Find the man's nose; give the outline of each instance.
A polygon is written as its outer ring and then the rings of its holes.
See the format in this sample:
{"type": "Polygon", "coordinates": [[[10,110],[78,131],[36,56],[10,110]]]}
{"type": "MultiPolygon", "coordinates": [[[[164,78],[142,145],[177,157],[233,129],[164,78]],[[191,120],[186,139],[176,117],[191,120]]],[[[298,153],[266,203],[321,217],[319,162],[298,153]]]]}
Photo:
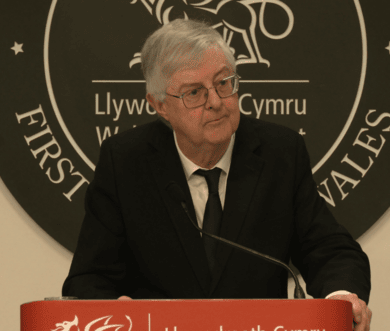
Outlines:
{"type": "Polygon", "coordinates": [[[209,88],[207,92],[207,100],[205,105],[206,109],[210,109],[210,107],[215,110],[219,109],[222,102],[222,101],[217,92],[215,87],[211,87],[213,88],[209,88]]]}

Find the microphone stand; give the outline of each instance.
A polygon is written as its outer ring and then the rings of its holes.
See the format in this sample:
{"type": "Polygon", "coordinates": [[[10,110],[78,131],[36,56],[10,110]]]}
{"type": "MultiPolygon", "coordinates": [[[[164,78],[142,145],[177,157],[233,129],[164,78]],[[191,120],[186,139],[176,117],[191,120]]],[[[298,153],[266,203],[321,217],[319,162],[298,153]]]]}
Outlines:
{"type": "Polygon", "coordinates": [[[171,195],[175,200],[180,201],[181,205],[190,221],[193,226],[199,231],[203,234],[222,242],[235,248],[266,260],[284,268],[291,274],[295,282],[294,299],[305,299],[305,294],[299,282],[297,277],[288,265],[270,256],[258,252],[249,248],[243,246],[221,237],[208,233],[203,230],[194,222],[189,213],[185,200],[184,195],[181,189],[177,183],[173,182],[168,184],[167,189],[171,195]]]}

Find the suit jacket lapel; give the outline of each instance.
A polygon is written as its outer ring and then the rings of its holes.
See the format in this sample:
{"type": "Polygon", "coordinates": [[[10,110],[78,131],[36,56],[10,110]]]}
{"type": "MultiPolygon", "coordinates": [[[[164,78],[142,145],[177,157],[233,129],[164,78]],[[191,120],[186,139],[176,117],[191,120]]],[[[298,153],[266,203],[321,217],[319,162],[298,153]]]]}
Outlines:
{"type": "MultiPolygon", "coordinates": [[[[258,183],[264,161],[253,152],[260,146],[260,142],[256,134],[246,118],[241,116],[239,129],[237,130],[235,144],[232,156],[232,160],[227,183],[227,187],[220,236],[234,242],[236,242],[244,223],[247,218],[248,208],[253,196],[254,191],[258,183]]],[[[233,248],[220,242],[217,247],[216,259],[217,263],[212,278],[212,282],[209,294],[211,295],[215,289],[220,279],[233,248]]]]}
{"type": "Polygon", "coordinates": [[[192,219],[196,221],[196,217],[191,196],[186,178],[183,169],[174,141],[172,131],[160,121],[156,126],[156,131],[150,143],[156,148],[156,153],[147,157],[151,168],[152,174],[156,182],[161,195],[182,244],[184,250],[196,276],[206,296],[209,291],[211,281],[211,277],[207,262],[207,258],[199,232],[193,226],[184,211],[180,203],[171,198],[166,189],[169,183],[173,181],[177,183],[183,191],[185,196],[189,211],[192,219]]]}

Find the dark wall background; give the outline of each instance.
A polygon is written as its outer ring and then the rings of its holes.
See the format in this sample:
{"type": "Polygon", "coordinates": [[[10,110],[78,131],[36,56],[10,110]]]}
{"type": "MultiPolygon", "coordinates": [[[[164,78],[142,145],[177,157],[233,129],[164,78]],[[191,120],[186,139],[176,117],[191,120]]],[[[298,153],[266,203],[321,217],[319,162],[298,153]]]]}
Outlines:
{"type": "Polygon", "coordinates": [[[1,5],[1,68],[2,76],[0,95],[0,175],[18,202],[42,228],[70,251],[74,250],[83,215],[83,198],[88,182],[92,180],[101,141],[108,136],[156,119],[155,111],[147,105],[138,54],[144,41],[151,32],[168,21],[185,16],[208,21],[226,38],[237,60],[237,70],[242,79],[239,93],[241,110],[244,114],[288,126],[301,133],[307,144],[318,189],[339,221],[357,238],[373,225],[389,206],[390,190],[390,142],[390,113],[388,92],[389,80],[390,44],[388,13],[390,6],[386,1],[331,0],[319,3],[308,0],[288,1],[227,2],[222,7],[217,0],[205,4],[199,1],[149,1],[60,0],[56,1],[15,1],[1,5]]]}

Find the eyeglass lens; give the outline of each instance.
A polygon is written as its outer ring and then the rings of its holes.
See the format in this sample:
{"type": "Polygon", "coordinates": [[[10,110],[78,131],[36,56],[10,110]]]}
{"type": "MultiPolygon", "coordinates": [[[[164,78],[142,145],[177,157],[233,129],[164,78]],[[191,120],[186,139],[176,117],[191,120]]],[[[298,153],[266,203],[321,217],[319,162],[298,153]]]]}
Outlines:
{"type": "MultiPolygon", "coordinates": [[[[197,107],[202,105],[206,103],[208,95],[208,88],[200,87],[189,91],[184,95],[183,100],[186,107],[191,108],[197,107]]],[[[217,94],[222,98],[227,97],[237,92],[238,88],[238,79],[236,76],[231,78],[220,81],[216,87],[217,94]]]]}

